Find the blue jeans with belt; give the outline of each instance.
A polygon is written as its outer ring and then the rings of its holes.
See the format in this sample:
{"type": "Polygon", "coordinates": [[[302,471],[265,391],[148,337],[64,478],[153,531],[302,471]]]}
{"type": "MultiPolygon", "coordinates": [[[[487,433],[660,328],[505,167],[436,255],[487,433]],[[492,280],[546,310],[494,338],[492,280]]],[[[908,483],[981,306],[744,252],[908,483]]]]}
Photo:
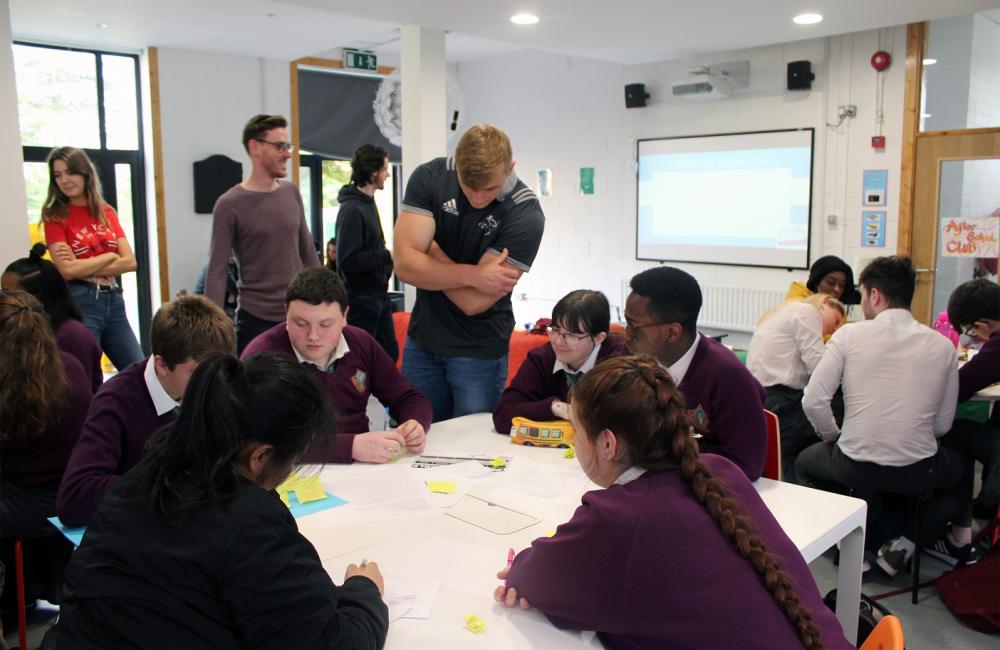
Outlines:
{"type": "Polygon", "coordinates": [[[120,289],[112,290],[104,290],[92,283],[75,281],[69,283],[70,292],[83,317],[83,323],[94,336],[105,353],[118,370],[122,370],[129,365],[144,358],[143,352],[127,319],[123,297],[120,289]]]}
{"type": "Polygon", "coordinates": [[[440,421],[472,413],[491,412],[495,409],[505,385],[508,368],[508,354],[496,359],[439,355],[426,352],[411,338],[407,337],[404,351],[403,374],[411,384],[428,398],[433,408],[433,421],[440,421]]]}

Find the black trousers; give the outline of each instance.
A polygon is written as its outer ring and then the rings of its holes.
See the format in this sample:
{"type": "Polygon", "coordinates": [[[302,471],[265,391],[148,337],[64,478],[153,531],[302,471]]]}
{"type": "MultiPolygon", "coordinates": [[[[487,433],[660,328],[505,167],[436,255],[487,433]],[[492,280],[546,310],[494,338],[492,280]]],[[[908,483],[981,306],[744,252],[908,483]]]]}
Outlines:
{"type": "Polygon", "coordinates": [[[782,480],[792,483],[800,483],[794,466],[798,456],[804,449],[817,442],[818,438],[816,431],[808,420],[802,408],[803,391],[782,385],[773,385],[765,388],[766,395],[764,407],[776,414],[779,420],[782,461],[782,480]]]}
{"type": "MultiPolygon", "coordinates": [[[[1000,430],[995,426],[965,419],[956,419],[950,432],[941,439],[942,444],[955,450],[972,461],[978,461],[983,464],[982,485],[978,499],[987,509],[995,511],[1000,502],[1000,430]]],[[[970,473],[974,467],[970,462],[970,473]]],[[[971,500],[969,513],[971,518],[971,500]]]]}
{"type": "Polygon", "coordinates": [[[399,351],[392,318],[392,307],[391,302],[387,294],[367,294],[349,296],[349,309],[347,319],[350,325],[363,329],[372,335],[395,363],[399,356],[399,351]]]}
{"type": "Polygon", "coordinates": [[[281,321],[268,321],[257,317],[243,309],[239,308],[236,312],[235,326],[237,343],[237,356],[241,355],[245,347],[255,338],[259,335],[278,324],[281,321]]]}
{"type": "MultiPolygon", "coordinates": [[[[900,467],[853,460],[844,454],[836,443],[819,442],[800,452],[795,467],[802,485],[819,489],[852,494],[868,503],[867,526],[870,531],[882,515],[884,500],[887,495],[913,496],[928,494],[930,499],[923,507],[920,531],[914,529],[914,522],[907,521],[903,534],[928,546],[944,533],[949,522],[961,519],[966,502],[971,498],[971,472],[967,472],[967,463],[957,451],[941,446],[934,456],[900,467]]],[[[866,547],[875,548],[885,539],[866,535],[866,547]]]]}

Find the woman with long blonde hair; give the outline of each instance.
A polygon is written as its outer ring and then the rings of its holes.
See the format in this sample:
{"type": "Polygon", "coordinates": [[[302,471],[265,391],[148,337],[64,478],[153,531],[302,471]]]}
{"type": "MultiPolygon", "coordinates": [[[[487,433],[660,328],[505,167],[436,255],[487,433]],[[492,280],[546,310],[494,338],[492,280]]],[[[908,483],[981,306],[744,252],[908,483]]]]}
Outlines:
{"type": "Polygon", "coordinates": [[[103,200],[100,181],[97,171],[85,152],[73,147],[59,147],[51,151],[47,160],[50,182],[42,213],[46,242],[56,266],[69,284],[73,298],[83,314],[85,326],[90,330],[114,365],[120,370],[144,357],[126,315],[122,291],[116,276],[137,270],[136,260],[114,209],[103,200]]]}
{"type": "Polygon", "coordinates": [[[730,460],[714,454],[700,455],[683,398],[667,372],[650,357],[627,356],[608,359],[577,381],[570,405],[577,459],[587,476],[603,489],[587,492],[571,520],[558,527],[554,536],[537,539],[497,575],[508,582],[496,589],[494,598],[508,606],[537,607],[558,627],[595,630],[605,648],[740,648],[746,650],[780,648],[852,648],[832,612],[823,603],[808,567],[743,472],[730,460]]]}
{"type": "Polygon", "coordinates": [[[56,493],[71,452],[78,436],[91,400],[90,380],[77,358],[59,350],[47,316],[38,300],[25,291],[0,291],[0,472],[0,526],[3,538],[44,536],[56,532],[45,518],[55,515],[56,493]]]}

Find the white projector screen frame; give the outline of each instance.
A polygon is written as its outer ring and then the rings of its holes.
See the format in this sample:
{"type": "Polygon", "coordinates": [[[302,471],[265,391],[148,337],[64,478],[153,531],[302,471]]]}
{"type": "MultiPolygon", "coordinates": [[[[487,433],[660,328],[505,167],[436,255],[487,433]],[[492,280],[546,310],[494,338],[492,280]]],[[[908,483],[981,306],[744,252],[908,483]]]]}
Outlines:
{"type": "Polygon", "coordinates": [[[813,128],[641,139],[637,141],[636,238],[636,260],[683,262],[807,270],[811,244],[813,162],[815,133],[813,128]]]}

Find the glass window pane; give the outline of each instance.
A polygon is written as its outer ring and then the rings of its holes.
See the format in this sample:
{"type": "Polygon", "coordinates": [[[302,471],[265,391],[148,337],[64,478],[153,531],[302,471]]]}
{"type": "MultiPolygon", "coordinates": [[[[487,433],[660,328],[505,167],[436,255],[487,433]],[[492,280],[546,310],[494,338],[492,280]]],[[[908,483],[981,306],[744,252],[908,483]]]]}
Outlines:
{"type": "MultiPolygon", "coordinates": [[[[45,242],[44,230],[41,226],[40,221],[41,209],[47,195],[49,179],[46,163],[32,162],[25,162],[23,166],[27,199],[27,222],[32,245],[37,242],[45,242]]],[[[24,256],[28,255],[26,250],[24,256]]]]}
{"type": "Polygon", "coordinates": [[[17,44],[13,46],[22,144],[26,146],[41,146],[50,147],[71,145],[82,148],[100,148],[95,55],[91,53],[75,52],[17,44]]]}
{"type": "MultiPolygon", "coordinates": [[[[115,164],[115,172],[117,211],[120,224],[128,241],[134,252],[135,246],[135,231],[132,186],[132,172],[130,164],[115,164]]],[[[127,318],[136,336],[137,340],[141,340],[138,324],[140,323],[139,312],[139,295],[137,285],[137,274],[145,271],[137,268],[137,272],[126,273],[121,276],[122,286],[127,318]]]]}
{"type": "Polygon", "coordinates": [[[921,131],[931,131],[1000,126],[1000,85],[996,81],[1000,75],[1000,8],[972,14],[930,21],[925,47],[922,90],[921,131]]]}
{"type": "Polygon", "coordinates": [[[350,182],[351,171],[350,162],[341,160],[323,160],[322,165],[322,199],[323,243],[334,237],[337,214],[339,210],[338,195],[341,188],[350,182]]]}
{"type": "Polygon", "coordinates": [[[312,216],[311,187],[311,171],[309,167],[304,166],[300,166],[299,171],[299,190],[303,200],[305,219],[311,233],[312,227],[312,216]]]}
{"type": "Polygon", "coordinates": [[[102,70],[104,85],[104,99],[107,149],[137,150],[139,146],[139,126],[137,114],[136,60],[131,57],[102,54],[102,70]]]}

